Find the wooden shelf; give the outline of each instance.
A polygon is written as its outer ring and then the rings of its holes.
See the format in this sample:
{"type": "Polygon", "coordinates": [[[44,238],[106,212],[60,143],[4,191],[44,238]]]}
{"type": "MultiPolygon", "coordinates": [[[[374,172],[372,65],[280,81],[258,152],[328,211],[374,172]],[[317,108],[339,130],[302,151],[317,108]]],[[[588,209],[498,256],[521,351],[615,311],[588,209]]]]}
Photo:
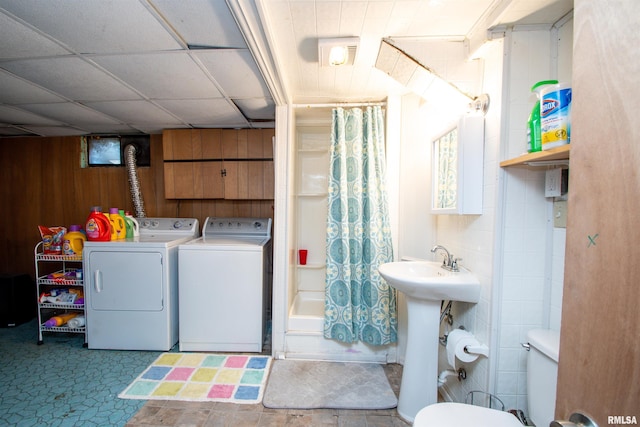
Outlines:
{"type": "Polygon", "coordinates": [[[532,170],[540,170],[540,167],[531,166],[527,163],[533,162],[550,161],[565,160],[569,160],[570,156],[570,149],[571,145],[567,144],[559,147],[534,153],[530,153],[511,159],[500,162],[500,167],[506,168],[509,167],[513,167],[526,168],[532,170]]]}

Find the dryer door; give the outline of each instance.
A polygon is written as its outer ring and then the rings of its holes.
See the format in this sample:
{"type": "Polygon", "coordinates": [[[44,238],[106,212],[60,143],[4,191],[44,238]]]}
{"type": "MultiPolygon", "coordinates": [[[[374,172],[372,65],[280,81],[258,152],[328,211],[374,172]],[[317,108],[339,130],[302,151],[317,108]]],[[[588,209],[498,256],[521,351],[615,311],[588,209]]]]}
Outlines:
{"type": "Polygon", "coordinates": [[[89,274],[87,278],[89,285],[87,290],[90,295],[90,309],[97,311],[162,311],[164,306],[163,297],[163,288],[165,284],[163,278],[162,254],[157,252],[98,251],[90,251],[88,260],[89,274]]]}

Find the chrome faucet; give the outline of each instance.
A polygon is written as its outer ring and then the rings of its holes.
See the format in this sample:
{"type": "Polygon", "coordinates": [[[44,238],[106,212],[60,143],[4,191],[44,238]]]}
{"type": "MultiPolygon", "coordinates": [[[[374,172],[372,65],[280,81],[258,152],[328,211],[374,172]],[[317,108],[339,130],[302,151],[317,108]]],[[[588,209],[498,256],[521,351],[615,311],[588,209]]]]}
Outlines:
{"type": "Polygon", "coordinates": [[[446,269],[446,270],[455,272],[459,271],[458,262],[462,258],[456,258],[444,247],[440,245],[435,245],[431,250],[432,253],[436,253],[439,249],[445,253],[443,260],[442,268],[446,269]]]}

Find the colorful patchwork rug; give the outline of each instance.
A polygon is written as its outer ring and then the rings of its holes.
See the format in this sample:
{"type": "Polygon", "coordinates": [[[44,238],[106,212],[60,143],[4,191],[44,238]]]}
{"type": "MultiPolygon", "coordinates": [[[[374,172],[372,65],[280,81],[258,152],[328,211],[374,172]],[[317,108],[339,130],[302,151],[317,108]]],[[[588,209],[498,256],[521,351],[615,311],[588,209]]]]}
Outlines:
{"type": "Polygon", "coordinates": [[[202,401],[215,401],[253,404],[261,402],[272,358],[267,356],[209,354],[199,353],[163,353],[118,396],[124,399],[202,401]]]}

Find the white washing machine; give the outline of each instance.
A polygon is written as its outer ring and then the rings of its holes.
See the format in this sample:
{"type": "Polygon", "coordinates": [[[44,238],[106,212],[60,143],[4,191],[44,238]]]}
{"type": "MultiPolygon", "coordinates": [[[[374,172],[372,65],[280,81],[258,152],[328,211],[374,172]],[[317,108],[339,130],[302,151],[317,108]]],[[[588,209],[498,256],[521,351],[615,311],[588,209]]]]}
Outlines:
{"type": "Polygon", "coordinates": [[[272,219],[268,218],[222,218],[208,217],[203,228],[202,237],[179,246],[179,324],[180,334],[179,345],[180,351],[219,351],[262,352],[267,320],[270,316],[272,287],[271,234],[272,219]]]}
{"type": "Polygon", "coordinates": [[[140,236],[108,242],[86,242],[83,251],[83,266],[85,278],[85,296],[87,339],[89,349],[146,350],[168,351],[178,342],[178,245],[199,237],[199,224],[196,218],[138,218],[140,236]]]}

